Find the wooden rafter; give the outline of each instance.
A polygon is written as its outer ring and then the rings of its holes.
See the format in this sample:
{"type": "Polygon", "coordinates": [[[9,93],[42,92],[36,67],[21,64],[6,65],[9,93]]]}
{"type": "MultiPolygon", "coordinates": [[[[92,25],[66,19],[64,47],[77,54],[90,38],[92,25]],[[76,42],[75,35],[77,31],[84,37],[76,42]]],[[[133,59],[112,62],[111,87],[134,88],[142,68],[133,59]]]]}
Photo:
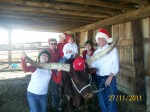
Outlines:
{"type": "Polygon", "coordinates": [[[72,32],[70,33],[77,32],[81,32],[83,31],[95,29],[106,26],[120,23],[129,21],[137,19],[140,19],[145,17],[149,17],[150,15],[150,5],[148,6],[147,6],[143,8],[133,11],[128,12],[123,14],[118,15],[104,20],[90,24],[76,29],[70,31],[66,31],[69,33],[72,32]]]}
{"type": "Polygon", "coordinates": [[[70,16],[59,14],[48,14],[33,12],[27,12],[17,11],[17,14],[16,11],[1,10],[0,9],[0,14],[5,15],[10,15],[23,16],[30,17],[34,17],[38,18],[39,17],[44,18],[48,17],[46,18],[58,19],[56,18],[63,19],[69,20],[68,19],[78,20],[81,21],[79,20],[90,21],[97,21],[101,19],[89,17],[74,16],[70,16]]]}
{"type": "Polygon", "coordinates": [[[59,18],[55,18],[51,17],[53,18],[47,17],[43,17],[29,16],[22,15],[10,14],[1,14],[0,12],[0,17],[10,18],[15,19],[29,19],[33,20],[31,19],[35,20],[48,21],[52,21],[67,22],[79,22],[88,23],[86,24],[94,22],[93,20],[79,19],[73,19],[59,18]]]}
{"type": "Polygon", "coordinates": [[[71,11],[58,10],[43,8],[37,8],[29,7],[25,7],[21,6],[23,7],[17,6],[10,6],[6,5],[8,6],[0,5],[0,10],[9,10],[16,11],[31,12],[43,13],[52,14],[50,13],[57,14],[71,15],[78,16],[92,17],[99,18],[106,18],[110,16],[104,14],[102,15],[103,14],[98,14],[85,12],[81,12],[71,11]]]}
{"type": "Polygon", "coordinates": [[[147,0],[119,0],[121,1],[130,2],[131,3],[135,3],[143,5],[149,4],[147,0]]]}
{"type": "Polygon", "coordinates": [[[19,0],[21,1],[15,0],[0,0],[0,3],[4,3],[15,5],[28,6],[32,7],[47,8],[61,10],[71,10],[78,11],[91,12],[100,13],[112,15],[119,14],[122,12],[118,10],[116,10],[108,9],[91,7],[83,6],[85,7],[81,6],[67,5],[66,4],[58,3],[53,3],[41,2],[25,1],[19,0]]]}
{"type": "Polygon", "coordinates": [[[100,1],[96,0],[53,0],[55,1],[64,2],[68,2],[81,4],[90,5],[103,7],[115,9],[128,10],[132,10],[136,8],[121,5],[117,4],[116,4],[105,2],[100,1]]]}

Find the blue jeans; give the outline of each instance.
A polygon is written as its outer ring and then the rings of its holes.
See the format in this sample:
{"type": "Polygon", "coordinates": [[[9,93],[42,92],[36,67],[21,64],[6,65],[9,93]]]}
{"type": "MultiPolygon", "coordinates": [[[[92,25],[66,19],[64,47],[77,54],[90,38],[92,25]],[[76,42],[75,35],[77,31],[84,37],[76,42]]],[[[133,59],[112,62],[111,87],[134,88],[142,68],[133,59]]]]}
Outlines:
{"type": "Polygon", "coordinates": [[[70,55],[72,56],[68,59],[65,57],[64,57],[59,60],[59,63],[65,63],[70,59],[74,59],[73,55],[70,55]]]}
{"type": "Polygon", "coordinates": [[[50,81],[50,85],[51,95],[52,105],[56,112],[58,111],[60,99],[59,96],[59,85],[57,84],[52,80],[50,81]]]}
{"type": "Polygon", "coordinates": [[[102,112],[117,112],[116,102],[115,98],[117,94],[116,78],[117,77],[113,77],[112,81],[111,82],[110,86],[105,87],[107,86],[105,86],[105,82],[108,77],[109,76],[101,77],[96,75],[95,80],[95,82],[98,89],[99,87],[98,98],[99,102],[99,106],[101,107],[102,112]]]}
{"type": "Polygon", "coordinates": [[[27,93],[27,97],[30,108],[30,112],[47,112],[47,108],[48,96],[47,94],[42,95],[38,95],[28,92],[27,93]]]}

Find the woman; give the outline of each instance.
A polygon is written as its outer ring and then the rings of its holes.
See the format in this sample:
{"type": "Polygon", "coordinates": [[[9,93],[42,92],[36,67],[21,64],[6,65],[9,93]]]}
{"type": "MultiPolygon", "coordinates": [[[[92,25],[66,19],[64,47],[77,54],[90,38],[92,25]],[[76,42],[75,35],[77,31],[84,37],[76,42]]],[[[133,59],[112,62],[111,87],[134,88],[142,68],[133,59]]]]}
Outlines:
{"type": "MultiPolygon", "coordinates": [[[[47,94],[48,90],[48,86],[51,78],[58,84],[62,83],[61,82],[61,78],[62,78],[60,70],[58,70],[58,72],[57,77],[54,72],[54,71],[44,69],[40,68],[38,68],[31,66],[27,66],[26,61],[25,59],[27,55],[24,53],[22,53],[21,58],[22,67],[25,73],[26,72],[32,72],[31,79],[28,86],[27,91],[27,97],[30,108],[30,112],[47,112],[47,104],[48,96],[47,94]]],[[[50,60],[50,55],[49,51],[45,50],[44,50],[39,53],[38,58],[39,62],[44,63],[48,63],[50,60]]]]}
{"type": "Polygon", "coordinates": [[[83,58],[83,59],[87,59],[91,56],[92,56],[95,50],[93,47],[93,42],[89,40],[88,39],[85,43],[85,49],[82,54],[83,58]]]}

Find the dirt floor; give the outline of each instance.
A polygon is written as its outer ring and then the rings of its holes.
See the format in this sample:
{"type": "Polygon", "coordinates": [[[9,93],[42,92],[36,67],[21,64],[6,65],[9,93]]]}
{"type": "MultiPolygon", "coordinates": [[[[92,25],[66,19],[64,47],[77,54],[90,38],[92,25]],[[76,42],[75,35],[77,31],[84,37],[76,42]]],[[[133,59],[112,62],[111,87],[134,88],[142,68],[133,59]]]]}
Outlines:
{"type": "MultiPolygon", "coordinates": [[[[30,79],[30,73],[26,74],[22,72],[0,72],[0,112],[29,112],[29,109],[26,97],[26,89],[30,79]]],[[[119,101],[117,105],[118,107],[118,112],[146,112],[146,107],[142,104],[140,104],[136,102],[119,101]]],[[[94,98],[90,100],[89,107],[90,109],[86,111],[88,112],[100,112],[97,101],[97,97],[96,94],[94,98]]],[[[63,112],[67,112],[65,110],[66,104],[64,108],[63,107],[63,112]]],[[[50,109],[50,105],[49,103],[49,107],[50,109]]],[[[76,110],[76,111],[80,112],[77,110],[76,110]]],[[[52,110],[50,111],[52,112],[52,110]]]]}

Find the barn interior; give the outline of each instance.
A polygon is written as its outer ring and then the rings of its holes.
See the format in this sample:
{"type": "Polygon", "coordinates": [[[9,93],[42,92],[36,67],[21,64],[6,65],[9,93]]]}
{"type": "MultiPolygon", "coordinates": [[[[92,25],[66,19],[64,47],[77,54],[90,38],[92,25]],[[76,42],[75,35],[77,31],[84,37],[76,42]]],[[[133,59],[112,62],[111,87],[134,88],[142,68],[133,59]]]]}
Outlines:
{"type": "MultiPolygon", "coordinates": [[[[113,38],[119,37],[119,41],[117,45],[118,52],[120,61],[120,69],[117,78],[118,89],[123,92],[129,95],[142,95],[143,101],[146,104],[147,112],[150,112],[150,1],[148,0],[0,0],[0,29],[6,29],[10,34],[12,29],[20,29],[34,31],[58,32],[63,32],[74,35],[76,41],[80,48],[80,52],[84,51],[83,50],[85,41],[89,39],[96,43],[95,40],[95,36],[99,28],[105,28],[109,31],[113,38]]],[[[11,46],[11,36],[9,36],[8,63],[13,63],[12,54],[11,54],[14,49],[11,46]]],[[[0,63],[6,63],[1,60],[0,63]]],[[[0,51],[4,51],[1,48],[0,51]]]]}

